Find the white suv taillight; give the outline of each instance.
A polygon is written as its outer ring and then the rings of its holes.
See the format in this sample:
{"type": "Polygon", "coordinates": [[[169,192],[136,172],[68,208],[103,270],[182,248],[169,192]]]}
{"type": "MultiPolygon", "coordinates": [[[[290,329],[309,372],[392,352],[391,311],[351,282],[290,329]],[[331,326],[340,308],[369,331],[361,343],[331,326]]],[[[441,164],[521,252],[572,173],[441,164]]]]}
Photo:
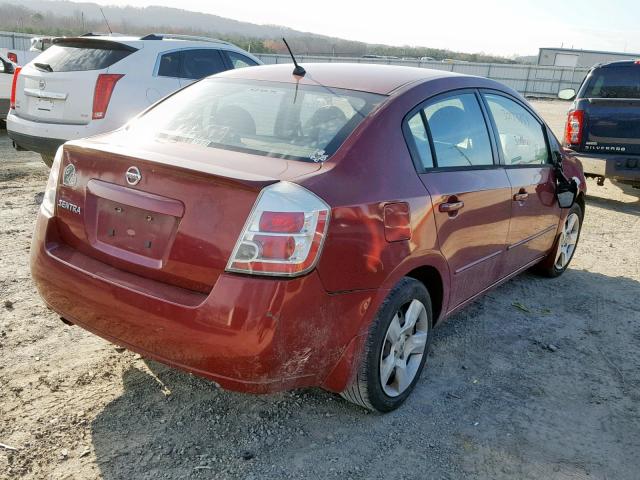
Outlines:
{"type": "Polygon", "coordinates": [[[329,221],[330,207],[318,197],[301,186],[287,182],[280,182],[263,189],[255,204],[228,262],[226,271],[262,275],[294,277],[306,273],[314,268],[320,256],[329,221]]]}
{"type": "Polygon", "coordinates": [[[49,178],[46,186],[41,208],[42,213],[48,217],[53,217],[55,209],[57,187],[58,185],[59,173],[63,152],[63,148],[61,145],[58,149],[55,155],[50,172],[49,178]]]}

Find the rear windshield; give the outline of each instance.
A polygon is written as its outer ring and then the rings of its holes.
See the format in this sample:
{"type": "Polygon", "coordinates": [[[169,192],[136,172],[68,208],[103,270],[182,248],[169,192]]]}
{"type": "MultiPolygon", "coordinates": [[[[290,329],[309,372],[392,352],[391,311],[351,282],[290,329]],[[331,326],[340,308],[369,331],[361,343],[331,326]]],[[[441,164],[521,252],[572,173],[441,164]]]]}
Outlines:
{"type": "Polygon", "coordinates": [[[640,98],[640,65],[634,65],[610,67],[601,68],[594,70],[586,86],[585,92],[581,96],[587,98],[627,98],[636,99],[640,98]]]}
{"type": "Polygon", "coordinates": [[[295,84],[218,78],[207,78],[168,98],[129,126],[129,130],[135,138],[152,137],[158,141],[196,144],[214,148],[241,151],[275,157],[314,162],[322,162],[332,155],[355,128],[385,97],[370,93],[317,86],[299,85],[295,84]]]}
{"type": "Polygon", "coordinates": [[[78,45],[54,45],[38,56],[33,63],[35,67],[44,70],[54,72],[89,71],[92,70],[99,70],[107,68],[131,54],[135,50],[127,48],[124,46],[118,46],[112,42],[93,42],[89,45],[76,44],[78,45]]]}

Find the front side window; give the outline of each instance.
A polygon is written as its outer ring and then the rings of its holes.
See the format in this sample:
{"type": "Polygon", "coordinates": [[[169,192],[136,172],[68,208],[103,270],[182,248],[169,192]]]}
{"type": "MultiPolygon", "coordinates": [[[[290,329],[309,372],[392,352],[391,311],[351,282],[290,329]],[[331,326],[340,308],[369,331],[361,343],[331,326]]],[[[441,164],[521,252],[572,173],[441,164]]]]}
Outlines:
{"type": "Polygon", "coordinates": [[[150,138],[162,142],[186,143],[230,150],[243,151],[268,156],[315,162],[324,161],[335,152],[346,138],[367,115],[387,97],[363,92],[306,85],[219,78],[215,77],[198,82],[163,101],[128,127],[128,132],[135,138],[150,138]]]}
{"type": "Polygon", "coordinates": [[[183,51],[182,71],[181,78],[194,79],[200,79],[223,71],[227,69],[225,66],[223,59],[219,51],[214,49],[197,49],[195,50],[187,50],[183,51]]]}
{"type": "Polygon", "coordinates": [[[447,97],[429,105],[424,111],[431,134],[436,157],[436,163],[438,168],[493,165],[493,156],[488,132],[483,115],[476,97],[473,93],[464,93],[447,97]]]}
{"type": "Polygon", "coordinates": [[[228,51],[226,53],[234,69],[247,67],[252,66],[256,66],[257,64],[256,62],[249,58],[243,55],[236,52],[228,51]]]}
{"type": "Polygon", "coordinates": [[[535,117],[519,104],[501,95],[485,94],[485,98],[490,112],[495,122],[499,137],[499,145],[506,165],[537,165],[547,163],[549,158],[546,142],[542,126],[535,117]]]}

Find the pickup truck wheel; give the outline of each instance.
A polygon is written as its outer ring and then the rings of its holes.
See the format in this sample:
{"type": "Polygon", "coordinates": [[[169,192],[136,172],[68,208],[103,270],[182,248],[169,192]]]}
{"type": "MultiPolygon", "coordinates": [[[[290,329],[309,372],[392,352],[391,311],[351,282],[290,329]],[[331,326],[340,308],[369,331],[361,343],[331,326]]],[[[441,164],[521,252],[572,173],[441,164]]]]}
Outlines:
{"type": "Polygon", "coordinates": [[[382,304],[370,328],[368,337],[359,368],[352,382],[340,395],[348,401],[373,411],[388,412],[398,408],[410,394],[418,380],[425,363],[431,338],[432,320],[432,307],[429,293],[422,283],[414,279],[405,277],[392,289],[382,304]]]}
{"type": "Polygon", "coordinates": [[[583,213],[579,204],[575,203],[570,209],[566,218],[561,232],[552,251],[546,259],[542,261],[537,270],[544,275],[552,278],[560,276],[568,267],[573,257],[578,243],[582,225],[583,213]]]}
{"type": "Polygon", "coordinates": [[[44,163],[45,163],[50,169],[53,163],[54,157],[55,156],[45,154],[41,154],[41,157],[44,163]]]}

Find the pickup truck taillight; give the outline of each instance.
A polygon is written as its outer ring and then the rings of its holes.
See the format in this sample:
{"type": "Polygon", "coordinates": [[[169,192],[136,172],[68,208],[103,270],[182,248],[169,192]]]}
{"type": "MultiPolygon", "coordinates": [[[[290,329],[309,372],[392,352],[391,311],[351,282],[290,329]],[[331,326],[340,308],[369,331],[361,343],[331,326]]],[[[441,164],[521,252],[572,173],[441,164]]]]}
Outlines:
{"type": "Polygon", "coordinates": [[[100,74],[97,79],[94,94],[92,120],[101,119],[105,117],[112,94],[116,84],[124,75],[122,74],[100,74]]]}
{"type": "Polygon", "coordinates": [[[565,143],[568,145],[577,145],[582,143],[582,137],[584,125],[584,111],[580,110],[573,110],[568,113],[567,121],[565,129],[565,143]]]}
{"type": "Polygon", "coordinates": [[[249,274],[292,277],[306,273],[314,268],[320,256],[329,221],[330,208],[323,200],[301,186],[287,182],[280,182],[264,189],[259,196],[246,224],[238,239],[227,265],[227,271],[249,274]]]}
{"type": "Polygon", "coordinates": [[[16,105],[16,98],[17,82],[19,74],[21,70],[21,67],[16,67],[14,72],[10,96],[10,109],[15,109],[16,105]]]}

